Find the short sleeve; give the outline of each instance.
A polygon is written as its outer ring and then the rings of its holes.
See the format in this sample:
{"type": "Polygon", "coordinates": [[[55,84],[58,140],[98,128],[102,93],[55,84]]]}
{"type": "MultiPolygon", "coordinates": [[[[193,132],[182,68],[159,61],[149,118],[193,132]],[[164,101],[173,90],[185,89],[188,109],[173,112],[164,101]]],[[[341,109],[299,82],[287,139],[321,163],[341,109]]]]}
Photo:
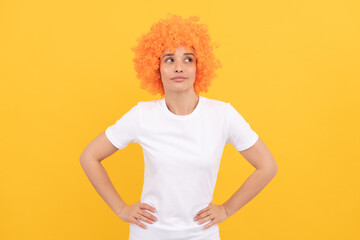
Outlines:
{"type": "Polygon", "coordinates": [[[227,110],[228,128],[226,144],[230,143],[239,151],[245,150],[251,147],[258,139],[259,138],[256,132],[252,130],[250,126],[237,110],[229,103],[227,103],[227,110]]]}
{"type": "Polygon", "coordinates": [[[138,102],[138,104],[131,109],[131,110],[126,113],[112,125],[108,127],[105,131],[106,136],[113,145],[119,149],[125,148],[129,143],[134,142],[132,143],[138,142],[138,133],[139,115],[140,107],[138,102]]]}

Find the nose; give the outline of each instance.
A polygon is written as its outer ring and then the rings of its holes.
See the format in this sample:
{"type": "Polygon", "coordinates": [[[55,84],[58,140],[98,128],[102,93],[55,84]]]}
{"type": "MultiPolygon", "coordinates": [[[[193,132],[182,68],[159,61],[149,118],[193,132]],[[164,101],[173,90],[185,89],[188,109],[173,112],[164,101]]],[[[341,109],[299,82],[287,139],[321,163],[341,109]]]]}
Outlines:
{"type": "Polygon", "coordinates": [[[178,72],[182,72],[182,68],[181,61],[177,62],[179,63],[176,63],[175,67],[175,71],[178,72]]]}

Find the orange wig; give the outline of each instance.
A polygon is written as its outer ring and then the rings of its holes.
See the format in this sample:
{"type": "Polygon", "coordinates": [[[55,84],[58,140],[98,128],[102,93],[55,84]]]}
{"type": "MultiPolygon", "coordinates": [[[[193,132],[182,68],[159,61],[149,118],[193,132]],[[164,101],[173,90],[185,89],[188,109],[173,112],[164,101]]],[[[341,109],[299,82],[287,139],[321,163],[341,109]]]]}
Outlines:
{"type": "Polygon", "coordinates": [[[221,62],[213,55],[213,49],[219,47],[219,44],[212,43],[208,32],[208,27],[203,24],[196,24],[200,17],[194,16],[184,19],[180,16],[169,14],[167,19],[160,19],[157,23],[153,24],[150,31],[137,39],[138,45],[130,49],[136,54],[133,59],[135,71],[137,72],[137,76],[141,81],[140,87],[148,91],[153,95],[160,93],[163,97],[165,94],[162,82],[159,77],[160,61],[161,54],[165,48],[169,48],[170,53],[175,53],[176,48],[181,45],[189,46],[193,47],[197,59],[196,64],[196,76],[194,84],[194,89],[197,95],[200,91],[207,92],[213,78],[217,76],[215,70],[222,67],[221,62]]]}

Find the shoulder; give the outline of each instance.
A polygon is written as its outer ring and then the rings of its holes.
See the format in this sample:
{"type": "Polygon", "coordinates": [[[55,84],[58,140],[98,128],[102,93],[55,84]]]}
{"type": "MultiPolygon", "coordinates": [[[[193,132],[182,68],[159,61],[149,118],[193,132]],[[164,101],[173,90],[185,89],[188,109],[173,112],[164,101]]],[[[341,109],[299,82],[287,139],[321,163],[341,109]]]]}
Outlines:
{"type": "Polygon", "coordinates": [[[224,110],[226,109],[229,103],[221,100],[208,98],[206,97],[202,97],[202,104],[211,109],[224,110]]]}
{"type": "Polygon", "coordinates": [[[154,108],[156,108],[160,107],[161,101],[163,99],[159,99],[157,100],[143,101],[139,101],[136,106],[140,109],[143,110],[154,110],[154,108]]]}

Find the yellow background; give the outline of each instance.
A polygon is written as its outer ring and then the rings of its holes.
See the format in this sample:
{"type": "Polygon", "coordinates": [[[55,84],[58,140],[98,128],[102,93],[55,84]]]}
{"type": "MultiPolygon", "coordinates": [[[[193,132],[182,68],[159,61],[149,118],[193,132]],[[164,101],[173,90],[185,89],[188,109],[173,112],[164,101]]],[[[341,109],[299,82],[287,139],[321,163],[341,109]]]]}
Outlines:
{"type": "MultiPolygon", "coordinates": [[[[223,65],[208,92],[199,95],[231,103],[241,113],[270,149],[278,165],[279,171],[273,180],[251,201],[231,217],[219,224],[221,240],[306,239],[360,239],[359,182],[359,148],[360,32],[359,1],[288,1],[145,1],[1,1],[0,7],[1,152],[0,181],[0,239],[128,239],[129,225],[116,216],[95,191],[80,165],[78,158],[88,143],[129,110],[138,102],[159,99],[160,95],[154,96],[139,88],[140,82],[136,77],[132,61],[133,54],[130,49],[140,35],[148,31],[153,23],[171,13],[186,17],[198,15],[201,23],[207,24],[213,41],[221,45],[215,52],[223,65]]],[[[127,204],[132,204],[140,200],[143,181],[144,164],[141,145],[130,144],[102,162],[114,185],[127,204]]],[[[234,193],[255,169],[230,144],[225,147],[214,195],[214,204],[222,204],[234,193]]]]}

